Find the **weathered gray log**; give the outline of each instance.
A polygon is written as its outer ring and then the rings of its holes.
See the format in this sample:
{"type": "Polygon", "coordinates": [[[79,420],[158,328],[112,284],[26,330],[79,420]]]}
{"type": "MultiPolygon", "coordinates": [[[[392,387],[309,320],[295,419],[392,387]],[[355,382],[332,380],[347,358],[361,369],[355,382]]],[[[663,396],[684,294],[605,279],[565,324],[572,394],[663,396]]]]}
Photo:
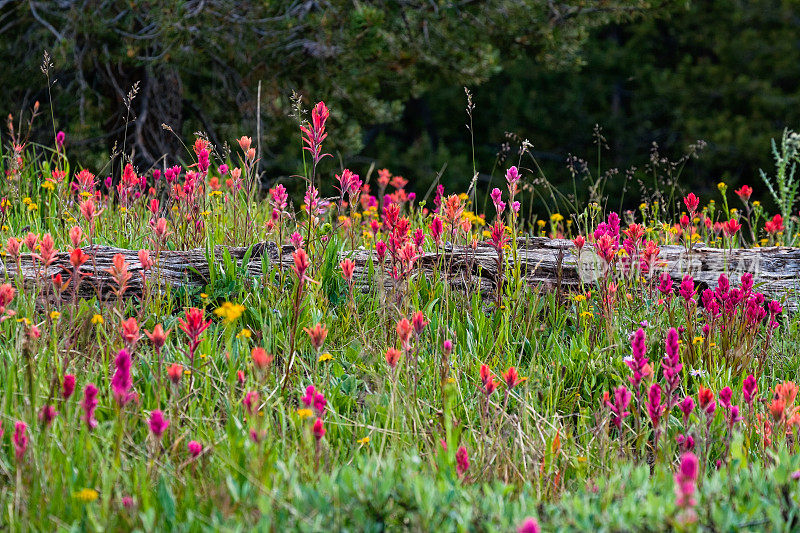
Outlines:
{"type": "MultiPolygon", "coordinates": [[[[688,272],[703,286],[715,287],[720,274],[726,273],[734,286],[743,272],[753,273],[757,289],[770,297],[783,300],[790,309],[797,309],[797,293],[800,288],[800,248],[776,247],[727,250],[707,247],[700,242],[688,252],[683,246],[663,246],[653,276],[665,270],[676,283],[688,272]]],[[[592,286],[602,273],[602,266],[588,244],[579,255],[570,241],[541,238],[529,238],[518,242],[517,256],[525,282],[550,290],[554,288],[573,289],[592,286]]],[[[488,245],[480,244],[474,249],[464,246],[447,246],[437,254],[432,252],[421,254],[416,262],[415,270],[429,273],[436,269],[455,286],[477,287],[487,293],[493,292],[497,277],[496,251],[488,245]]],[[[118,288],[108,271],[116,254],[123,254],[132,275],[125,297],[141,296],[143,287],[142,268],[138,258],[138,250],[127,250],[104,246],[83,249],[92,258],[80,268],[82,280],[78,292],[79,297],[106,296],[118,288]]],[[[157,266],[145,274],[149,283],[158,281],[162,287],[204,287],[211,278],[206,251],[201,248],[185,251],[161,251],[157,258],[150,252],[157,266]]],[[[240,265],[248,249],[244,247],[227,247],[231,257],[251,276],[261,276],[263,262],[268,261],[267,270],[272,266],[290,267],[293,247],[267,242],[254,244],[247,265],[240,265]]],[[[71,276],[68,253],[60,253],[54,263],[45,270],[27,253],[20,260],[21,273],[26,284],[61,273],[65,280],[71,276]]],[[[365,286],[369,261],[377,261],[373,250],[358,249],[341,254],[352,259],[356,265],[355,276],[361,286],[365,286]]],[[[5,258],[1,273],[7,278],[18,278],[17,264],[5,258]]],[[[224,247],[216,246],[213,261],[222,265],[224,247]]],[[[384,282],[388,287],[392,282],[389,276],[382,276],[384,282]]],[[[507,261],[513,259],[511,252],[506,252],[507,261]]]]}

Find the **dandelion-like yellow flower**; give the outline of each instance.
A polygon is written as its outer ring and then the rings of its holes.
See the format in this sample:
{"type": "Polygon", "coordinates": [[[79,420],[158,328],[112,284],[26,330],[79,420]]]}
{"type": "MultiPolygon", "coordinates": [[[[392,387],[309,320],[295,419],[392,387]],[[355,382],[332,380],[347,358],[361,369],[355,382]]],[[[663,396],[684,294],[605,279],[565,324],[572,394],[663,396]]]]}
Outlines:
{"type": "Polygon", "coordinates": [[[53,320],[58,320],[59,317],[60,319],[61,313],[57,311],[52,311],[50,314],[50,318],[53,320]]]}
{"type": "Polygon", "coordinates": [[[583,318],[591,318],[593,317],[593,313],[588,311],[584,311],[579,315],[583,318]]]}
{"type": "Polygon", "coordinates": [[[582,295],[575,295],[572,299],[576,302],[583,302],[586,300],[586,296],[581,294],[582,295]]]}
{"type": "Polygon", "coordinates": [[[94,314],[91,320],[92,325],[99,325],[104,323],[104,321],[103,317],[99,314],[94,314]]]}
{"type": "Polygon", "coordinates": [[[225,302],[222,306],[214,311],[216,315],[224,319],[229,324],[234,322],[241,316],[245,309],[244,305],[238,304],[234,304],[230,302],[225,302]]]}
{"type": "Polygon", "coordinates": [[[366,436],[362,438],[357,440],[357,443],[362,446],[364,446],[368,445],[370,441],[370,437],[368,436],[366,436]]]}
{"type": "Polygon", "coordinates": [[[49,191],[53,191],[55,187],[53,183],[49,181],[46,181],[42,183],[41,187],[49,191]]]}
{"type": "Polygon", "coordinates": [[[541,228],[545,226],[546,222],[545,220],[541,220],[541,219],[537,221],[537,225],[541,228]]]}
{"type": "Polygon", "coordinates": [[[550,216],[551,221],[556,222],[556,223],[561,221],[564,220],[564,216],[559,213],[555,213],[550,216]]]}
{"type": "Polygon", "coordinates": [[[31,203],[32,203],[32,201],[30,197],[26,197],[24,198],[23,199],[23,204],[27,206],[28,205],[31,203]]]}
{"type": "Polygon", "coordinates": [[[35,203],[30,203],[28,206],[28,211],[34,211],[38,210],[38,205],[35,203]]]}
{"type": "Polygon", "coordinates": [[[704,341],[703,337],[697,336],[693,338],[693,344],[696,345],[700,344],[704,341]]]}
{"type": "Polygon", "coordinates": [[[321,354],[318,359],[318,362],[324,362],[333,359],[333,355],[328,352],[324,352],[326,353],[321,354]]]}
{"type": "Polygon", "coordinates": [[[314,414],[311,410],[311,409],[303,408],[297,410],[297,414],[301,419],[305,419],[310,417],[314,414]]]}
{"type": "Polygon", "coordinates": [[[74,493],[73,496],[76,499],[84,503],[91,503],[99,498],[99,493],[94,489],[88,488],[84,488],[74,493]]]}
{"type": "Polygon", "coordinates": [[[252,333],[249,329],[245,328],[244,328],[237,334],[237,338],[251,338],[252,333]]]}

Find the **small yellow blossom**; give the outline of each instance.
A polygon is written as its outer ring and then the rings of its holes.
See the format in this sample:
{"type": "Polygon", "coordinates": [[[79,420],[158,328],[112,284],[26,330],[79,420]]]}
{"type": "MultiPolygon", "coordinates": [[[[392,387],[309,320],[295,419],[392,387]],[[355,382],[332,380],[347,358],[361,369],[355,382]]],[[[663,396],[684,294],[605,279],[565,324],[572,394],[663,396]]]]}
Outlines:
{"type": "Polygon", "coordinates": [[[333,356],[328,352],[324,352],[326,353],[321,354],[318,359],[318,362],[324,362],[333,359],[333,356]]]}
{"type": "Polygon", "coordinates": [[[696,345],[701,343],[704,341],[703,337],[697,336],[693,338],[693,344],[696,345]]]}
{"type": "Polygon", "coordinates": [[[249,329],[245,328],[244,328],[237,334],[237,338],[251,338],[252,333],[249,329]]]}
{"type": "Polygon", "coordinates": [[[73,496],[76,499],[84,503],[90,503],[98,499],[99,495],[98,491],[94,489],[88,488],[84,488],[74,493],[73,496]]]}
{"type": "Polygon", "coordinates": [[[579,315],[583,318],[592,318],[594,314],[588,311],[584,311],[579,315]]]}
{"type": "Polygon", "coordinates": [[[59,317],[60,319],[61,313],[57,311],[52,311],[50,314],[50,318],[53,320],[58,320],[59,317]]]}
{"type": "Polygon", "coordinates": [[[366,436],[362,438],[357,440],[357,443],[362,446],[364,446],[368,445],[370,441],[370,437],[368,436],[366,436]]]}
{"type": "Polygon", "coordinates": [[[42,188],[47,190],[50,191],[54,190],[55,187],[53,183],[49,181],[44,181],[41,186],[42,188]]]}
{"type": "Polygon", "coordinates": [[[297,415],[302,419],[308,418],[312,416],[313,414],[311,410],[312,409],[302,408],[297,410],[297,415]]]}
{"type": "Polygon", "coordinates": [[[551,221],[556,222],[556,223],[561,221],[564,220],[564,216],[559,213],[555,213],[550,216],[551,221]]]}
{"type": "Polygon", "coordinates": [[[35,203],[30,203],[28,206],[28,211],[33,211],[38,210],[38,205],[35,203]]]}
{"type": "Polygon", "coordinates": [[[227,323],[232,323],[238,319],[241,316],[245,309],[244,305],[238,304],[233,304],[230,302],[225,302],[222,306],[214,311],[217,316],[224,318],[227,323]]]}
{"type": "Polygon", "coordinates": [[[104,324],[104,320],[102,316],[98,314],[96,314],[92,317],[91,322],[94,325],[104,324]]]}

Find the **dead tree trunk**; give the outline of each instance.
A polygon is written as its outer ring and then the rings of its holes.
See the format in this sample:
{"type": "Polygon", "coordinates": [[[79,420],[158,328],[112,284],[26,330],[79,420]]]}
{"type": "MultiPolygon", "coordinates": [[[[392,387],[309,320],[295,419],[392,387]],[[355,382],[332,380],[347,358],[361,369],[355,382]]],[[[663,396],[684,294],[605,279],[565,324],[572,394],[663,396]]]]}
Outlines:
{"type": "MultiPolygon", "coordinates": [[[[703,287],[715,287],[719,276],[724,273],[730,277],[732,285],[738,284],[739,276],[745,272],[753,274],[757,290],[782,301],[791,309],[797,309],[797,292],[800,287],[800,248],[777,247],[727,250],[707,247],[700,243],[687,252],[683,246],[662,246],[658,264],[650,276],[656,277],[665,270],[676,284],[687,272],[703,287]]],[[[519,242],[517,258],[526,284],[549,290],[559,287],[565,290],[591,289],[602,274],[602,267],[589,245],[579,254],[570,241],[541,238],[528,238],[519,242]]],[[[495,251],[487,245],[479,245],[474,249],[462,246],[447,247],[438,254],[425,252],[416,260],[417,273],[432,273],[436,268],[455,287],[477,288],[487,294],[493,293],[498,277],[495,251]]],[[[116,254],[123,255],[133,275],[124,296],[135,297],[142,294],[141,266],[136,251],[103,246],[83,249],[92,259],[80,268],[82,280],[78,292],[78,297],[106,296],[117,288],[108,271],[116,254]]],[[[203,287],[209,283],[211,275],[205,249],[195,249],[186,251],[162,251],[155,260],[157,265],[145,275],[149,282],[157,282],[163,287],[203,287]]],[[[268,261],[267,268],[281,264],[288,268],[292,263],[293,247],[267,242],[253,245],[248,264],[240,265],[248,249],[243,247],[228,247],[228,252],[247,276],[261,276],[263,262],[268,261]]],[[[45,270],[28,254],[22,255],[19,266],[6,258],[1,270],[6,279],[16,279],[21,275],[26,285],[31,285],[39,278],[48,278],[58,273],[66,280],[71,274],[68,254],[60,253],[54,264],[45,270]]],[[[354,250],[343,254],[356,262],[355,277],[362,287],[375,280],[367,280],[369,261],[378,261],[372,250],[354,250]]],[[[214,248],[213,261],[222,265],[223,247],[214,248]]],[[[385,275],[380,277],[388,287],[393,281],[385,275]]],[[[508,261],[515,260],[510,252],[506,254],[508,261]]]]}

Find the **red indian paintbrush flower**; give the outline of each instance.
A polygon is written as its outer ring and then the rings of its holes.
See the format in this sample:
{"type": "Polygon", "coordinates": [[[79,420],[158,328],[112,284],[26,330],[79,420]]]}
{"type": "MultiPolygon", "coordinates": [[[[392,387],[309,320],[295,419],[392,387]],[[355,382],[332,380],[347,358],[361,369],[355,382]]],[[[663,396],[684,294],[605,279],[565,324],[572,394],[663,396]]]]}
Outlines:
{"type": "Polygon", "coordinates": [[[512,365],[502,376],[503,380],[508,388],[512,389],[523,381],[525,379],[520,377],[516,369],[512,365]]]}
{"type": "Polygon", "coordinates": [[[400,351],[393,347],[389,347],[386,351],[385,356],[387,363],[393,371],[395,369],[399,361],[401,355],[400,351]]]}
{"type": "Polygon", "coordinates": [[[183,368],[181,364],[173,363],[168,367],[167,372],[169,380],[175,385],[179,383],[181,378],[183,374],[183,368]]]}
{"type": "Polygon", "coordinates": [[[352,283],[354,273],[355,265],[353,261],[349,259],[345,259],[340,263],[340,267],[342,270],[343,277],[348,284],[352,283]]]}
{"type": "Polygon", "coordinates": [[[193,362],[195,352],[200,343],[199,338],[202,333],[212,324],[210,319],[206,321],[204,317],[204,310],[193,307],[187,310],[185,314],[185,319],[178,319],[180,329],[185,332],[189,338],[188,357],[193,362]]]}
{"type": "Polygon", "coordinates": [[[303,328],[308,335],[315,350],[319,351],[324,343],[326,336],[327,338],[328,330],[324,325],[318,323],[312,328],[303,328]]]}
{"type": "Polygon", "coordinates": [[[132,348],[139,339],[140,335],[138,323],[134,317],[130,317],[122,322],[121,327],[121,335],[126,345],[132,348]]]}
{"type": "Polygon", "coordinates": [[[154,347],[157,353],[159,353],[165,344],[166,340],[168,336],[171,331],[171,329],[164,331],[162,324],[157,324],[154,328],[152,332],[145,330],[145,333],[154,347]]]}
{"type": "Polygon", "coordinates": [[[399,339],[404,347],[408,345],[413,328],[411,322],[407,318],[403,318],[396,324],[396,329],[399,339]]]}
{"type": "Polygon", "coordinates": [[[271,364],[273,360],[273,356],[267,353],[265,349],[261,347],[254,347],[251,352],[251,356],[254,363],[257,369],[261,370],[265,370],[271,364]]]}

